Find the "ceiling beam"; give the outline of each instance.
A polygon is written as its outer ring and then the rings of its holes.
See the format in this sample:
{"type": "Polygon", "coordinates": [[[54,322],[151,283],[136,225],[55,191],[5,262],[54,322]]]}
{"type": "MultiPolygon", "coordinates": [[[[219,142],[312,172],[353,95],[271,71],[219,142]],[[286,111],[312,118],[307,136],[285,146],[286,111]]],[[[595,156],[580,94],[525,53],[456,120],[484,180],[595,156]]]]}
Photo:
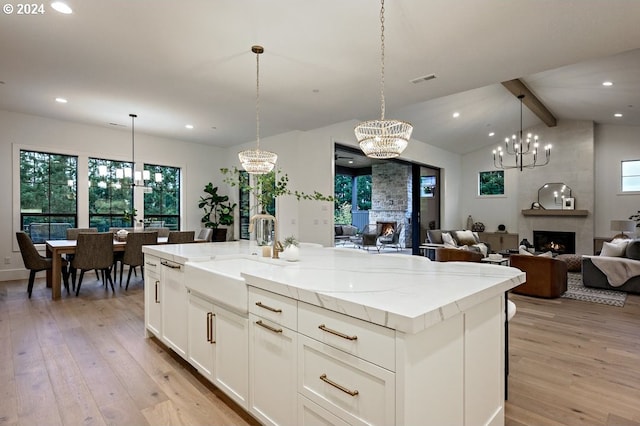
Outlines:
{"type": "Polygon", "coordinates": [[[513,79],[515,80],[505,81],[501,84],[515,96],[524,95],[523,104],[526,106],[549,127],[555,127],[557,124],[557,119],[533,93],[529,89],[520,79],[513,79]]]}

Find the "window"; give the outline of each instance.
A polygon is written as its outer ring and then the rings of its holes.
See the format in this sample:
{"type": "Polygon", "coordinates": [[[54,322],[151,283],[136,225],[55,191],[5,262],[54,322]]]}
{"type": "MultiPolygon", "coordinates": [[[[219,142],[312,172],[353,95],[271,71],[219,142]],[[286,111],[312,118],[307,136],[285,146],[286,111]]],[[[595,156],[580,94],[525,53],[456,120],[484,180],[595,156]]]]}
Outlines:
{"type": "Polygon", "coordinates": [[[125,220],[124,216],[125,212],[132,212],[133,206],[132,163],[93,158],[89,158],[88,164],[89,176],[89,226],[98,228],[100,232],[108,231],[110,227],[130,227],[134,225],[131,220],[125,220]]]}
{"type": "Polygon", "coordinates": [[[424,198],[425,197],[430,198],[434,197],[434,194],[436,186],[436,176],[420,176],[420,196],[424,198]]]}
{"type": "Polygon", "coordinates": [[[143,169],[150,172],[150,179],[147,183],[147,187],[152,191],[144,190],[144,217],[146,226],[166,227],[175,230],[180,230],[180,192],[181,172],[180,168],[165,166],[145,164],[143,169]]]}
{"type": "Polygon", "coordinates": [[[640,192],[640,160],[630,160],[628,161],[622,161],[621,168],[621,184],[622,192],[640,192]]]}
{"type": "Polygon", "coordinates": [[[501,171],[487,171],[479,172],[479,189],[478,194],[481,196],[504,195],[504,171],[500,170],[501,171]]]}
{"type": "Polygon", "coordinates": [[[24,150],[20,150],[20,213],[21,229],[30,234],[33,243],[41,243],[50,239],[66,239],[66,228],[75,227],[77,222],[77,204],[76,200],[77,186],[77,156],[72,156],[24,150]]]}

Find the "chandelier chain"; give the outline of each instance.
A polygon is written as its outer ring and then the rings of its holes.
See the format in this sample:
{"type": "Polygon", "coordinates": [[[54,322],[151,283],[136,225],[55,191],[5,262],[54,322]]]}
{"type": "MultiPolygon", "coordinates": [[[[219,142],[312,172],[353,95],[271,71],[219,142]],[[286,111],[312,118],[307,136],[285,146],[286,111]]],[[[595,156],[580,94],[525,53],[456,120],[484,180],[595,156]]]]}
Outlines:
{"type": "Polygon", "coordinates": [[[260,150],[260,140],[259,136],[260,130],[260,122],[259,118],[260,108],[260,102],[259,79],[259,60],[260,54],[256,54],[256,131],[257,149],[260,150]]]}
{"type": "Polygon", "coordinates": [[[380,85],[381,97],[381,121],[384,121],[385,113],[385,103],[384,88],[385,82],[384,78],[385,70],[385,39],[384,32],[385,28],[384,23],[384,10],[385,12],[384,4],[384,0],[381,0],[380,20],[381,26],[381,81],[380,85]]]}

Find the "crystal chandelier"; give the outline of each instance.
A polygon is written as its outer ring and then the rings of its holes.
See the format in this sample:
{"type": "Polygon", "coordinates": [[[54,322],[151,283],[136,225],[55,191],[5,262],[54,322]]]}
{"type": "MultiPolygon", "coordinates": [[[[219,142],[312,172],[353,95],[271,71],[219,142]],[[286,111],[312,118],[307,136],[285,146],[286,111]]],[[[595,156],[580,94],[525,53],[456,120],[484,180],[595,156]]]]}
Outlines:
{"type": "Polygon", "coordinates": [[[273,169],[277,160],[277,154],[260,149],[259,124],[260,126],[259,113],[259,55],[264,52],[264,47],[256,45],[251,47],[251,51],[256,54],[256,127],[256,132],[257,148],[252,150],[246,150],[239,153],[238,156],[243,168],[250,174],[265,174],[271,172],[273,169]]]}
{"type": "Polygon", "coordinates": [[[360,123],[355,129],[355,134],[361,149],[367,157],[381,159],[393,158],[399,156],[406,147],[410,139],[413,127],[410,123],[397,120],[385,120],[384,74],[384,52],[385,48],[384,25],[384,0],[381,0],[380,20],[381,26],[381,82],[380,86],[381,98],[381,116],[380,120],[371,120],[360,123]]]}
{"type": "Polygon", "coordinates": [[[493,153],[494,167],[501,169],[518,169],[521,171],[525,168],[532,168],[547,165],[549,162],[552,145],[548,144],[544,146],[544,161],[538,155],[538,150],[540,143],[538,139],[538,135],[533,135],[529,133],[523,138],[523,100],[525,96],[522,94],[517,96],[520,101],[520,127],[519,136],[514,134],[511,138],[505,138],[505,149],[499,146],[493,153]],[[514,156],[516,162],[509,164],[504,164],[503,159],[505,152],[510,155],[514,156]]]}

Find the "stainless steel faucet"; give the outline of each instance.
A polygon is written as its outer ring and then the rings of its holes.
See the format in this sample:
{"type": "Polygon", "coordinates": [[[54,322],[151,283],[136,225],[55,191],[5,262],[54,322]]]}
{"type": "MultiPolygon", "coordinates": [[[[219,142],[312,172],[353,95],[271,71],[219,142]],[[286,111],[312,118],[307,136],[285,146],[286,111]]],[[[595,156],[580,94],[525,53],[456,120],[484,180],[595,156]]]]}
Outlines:
{"type": "Polygon", "coordinates": [[[283,251],[283,248],[281,244],[278,239],[278,222],[274,215],[266,214],[255,214],[250,218],[249,229],[249,233],[253,232],[254,228],[255,221],[259,219],[263,219],[272,220],[274,224],[274,233],[272,251],[272,259],[279,259],[279,253],[283,251]]]}

